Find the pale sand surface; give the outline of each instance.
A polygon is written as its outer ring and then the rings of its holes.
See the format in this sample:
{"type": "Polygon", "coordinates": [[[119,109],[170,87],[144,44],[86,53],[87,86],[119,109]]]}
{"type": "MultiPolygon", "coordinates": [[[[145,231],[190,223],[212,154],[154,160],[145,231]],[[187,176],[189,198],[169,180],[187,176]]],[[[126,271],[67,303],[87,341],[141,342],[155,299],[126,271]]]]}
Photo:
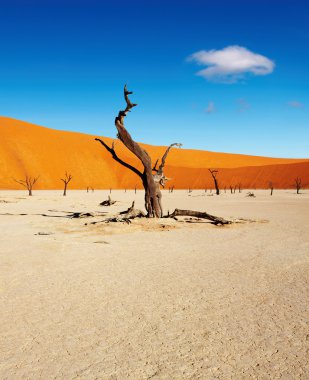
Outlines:
{"type": "Polygon", "coordinates": [[[0,213],[26,213],[32,215],[0,215],[0,325],[1,330],[0,353],[0,379],[279,379],[309,379],[309,317],[308,313],[309,247],[309,191],[297,196],[293,190],[275,191],[271,198],[268,191],[255,191],[257,198],[245,198],[245,192],[209,197],[203,191],[164,193],[164,210],[178,208],[202,210],[224,217],[241,217],[255,219],[259,222],[218,227],[208,224],[182,224],[172,220],[134,221],[131,225],[115,224],[83,225],[92,220],[44,217],[36,214],[66,215],[57,211],[115,211],[126,209],[135,198],[138,208],[143,208],[143,193],[131,191],[112,191],[112,198],[121,201],[108,209],[97,206],[99,202],[107,198],[108,191],[68,191],[68,197],[61,197],[61,191],[35,191],[32,198],[27,196],[25,191],[0,191],[0,213]],[[41,236],[38,232],[52,233],[41,236]]]}

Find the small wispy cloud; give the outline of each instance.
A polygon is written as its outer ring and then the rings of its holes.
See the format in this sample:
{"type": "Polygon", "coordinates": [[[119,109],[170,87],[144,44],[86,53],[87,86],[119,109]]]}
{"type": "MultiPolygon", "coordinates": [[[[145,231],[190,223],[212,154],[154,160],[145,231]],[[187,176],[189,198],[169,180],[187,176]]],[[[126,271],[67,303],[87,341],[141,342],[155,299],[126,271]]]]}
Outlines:
{"type": "Polygon", "coordinates": [[[252,106],[243,98],[241,98],[237,100],[238,107],[238,111],[241,112],[243,112],[249,109],[252,106]]]}
{"type": "Polygon", "coordinates": [[[262,55],[253,52],[244,47],[235,45],[226,47],[220,50],[202,50],[195,53],[188,57],[188,60],[207,67],[197,72],[197,75],[201,76],[210,81],[213,81],[225,83],[234,83],[243,78],[247,75],[250,74],[258,76],[270,74],[274,70],[275,64],[272,60],[262,55]]]}
{"type": "Polygon", "coordinates": [[[211,113],[215,112],[215,103],[212,101],[211,100],[208,104],[206,110],[205,108],[205,112],[208,114],[212,114],[211,113]]]}
{"type": "Polygon", "coordinates": [[[303,103],[293,100],[295,101],[292,101],[288,102],[288,105],[293,108],[301,108],[303,107],[303,103]]]}

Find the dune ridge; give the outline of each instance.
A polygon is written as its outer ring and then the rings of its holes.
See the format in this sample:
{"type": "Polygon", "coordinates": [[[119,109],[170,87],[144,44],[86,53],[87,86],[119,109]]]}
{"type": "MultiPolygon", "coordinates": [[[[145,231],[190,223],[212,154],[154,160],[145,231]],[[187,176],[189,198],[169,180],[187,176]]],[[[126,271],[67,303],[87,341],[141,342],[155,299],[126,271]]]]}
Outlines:
{"type": "MultiPolygon", "coordinates": [[[[62,183],[60,179],[67,170],[74,176],[69,188],[74,189],[83,189],[89,186],[97,189],[112,188],[141,188],[142,186],[138,177],[114,161],[109,154],[99,143],[94,141],[95,137],[101,137],[81,133],[55,130],[7,117],[0,117],[0,128],[2,138],[0,144],[0,189],[20,189],[20,185],[14,182],[14,178],[21,179],[27,174],[33,176],[41,175],[36,185],[36,189],[55,189],[62,188],[62,183]]],[[[207,168],[219,168],[218,180],[222,188],[236,185],[240,183],[243,188],[267,188],[271,180],[276,188],[292,188],[296,176],[301,177],[304,188],[309,186],[309,159],[277,158],[205,151],[188,149],[173,149],[170,153],[166,167],[166,175],[172,179],[167,186],[175,186],[175,188],[212,188],[213,184],[207,168]]],[[[125,148],[120,142],[116,142],[116,150],[120,157],[126,161],[140,168],[140,164],[134,155],[125,148]]],[[[166,147],[140,144],[145,147],[154,161],[162,155],[166,147]]],[[[104,140],[110,145],[113,139],[104,136],[104,140]]]]}

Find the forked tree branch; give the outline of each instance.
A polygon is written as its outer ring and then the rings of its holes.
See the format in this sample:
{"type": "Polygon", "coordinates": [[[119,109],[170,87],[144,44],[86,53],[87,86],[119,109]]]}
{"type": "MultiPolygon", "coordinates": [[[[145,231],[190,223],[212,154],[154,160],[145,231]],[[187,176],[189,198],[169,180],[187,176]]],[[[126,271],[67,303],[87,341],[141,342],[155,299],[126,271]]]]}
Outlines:
{"type": "Polygon", "coordinates": [[[119,158],[114,148],[114,142],[110,148],[102,139],[96,138],[95,139],[95,140],[100,142],[105,148],[108,152],[110,152],[114,160],[116,161],[125,167],[129,169],[139,176],[141,179],[143,175],[138,169],[137,169],[131,165],[119,158]]]}
{"type": "Polygon", "coordinates": [[[158,172],[158,169],[156,168],[158,163],[159,159],[157,159],[154,166],[153,165],[152,171],[157,172],[158,172]]]}
{"type": "MultiPolygon", "coordinates": [[[[174,144],[170,144],[168,148],[166,150],[163,156],[162,155],[161,163],[157,171],[158,175],[162,175],[165,164],[166,159],[168,154],[170,150],[173,146],[176,146],[180,148],[183,145],[180,143],[172,143],[174,144]]],[[[158,160],[157,161],[155,167],[156,167],[158,160]]]]}
{"type": "Polygon", "coordinates": [[[14,178],[12,179],[16,182],[28,189],[31,189],[35,183],[36,183],[40,176],[32,178],[31,176],[26,176],[25,180],[18,180],[14,178]]]}
{"type": "Polygon", "coordinates": [[[65,184],[68,184],[72,179],[73,178],[71,174],[68,174],[66,171],[65,173],[65,177],[64,179],[60,178],[65,184]]]}
{"type": "Polygon", "coordinates": [[[214,179],[216,178],[218,171],[219,170],[209,169],[208,169],[214,179]]]}

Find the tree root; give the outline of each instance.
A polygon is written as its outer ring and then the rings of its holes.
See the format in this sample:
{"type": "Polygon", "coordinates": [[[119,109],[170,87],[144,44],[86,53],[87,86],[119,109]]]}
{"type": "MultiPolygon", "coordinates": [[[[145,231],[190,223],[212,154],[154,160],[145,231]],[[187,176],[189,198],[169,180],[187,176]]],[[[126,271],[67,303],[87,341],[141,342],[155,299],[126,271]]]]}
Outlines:
{"type": "MultiPolygon", "coordinates": [[[[184,210],[177,209],[171,214],[164,216],[164,218],[172,218],[177,221],[177,216],[187,216],[199,219],[205,219],[210,220],[212,224],[217,225],[223,225],[232,224],[233,221],[223,219],[223,218],[211,215],[205,212],[201,212],[189,210],[184,210]]],[[[104,219],[103,220],[89,223],[90,224],[105,223],[118,222],[122,222],[130,224],[132,219],[139,218],[147,218],[146,214],[142,211],[134,208],[134,201],[131,206],[126,210],[119,213],[118,215],[104,219]]],[[[192,222],[192,218],[187,221],[192,222]]]]}
{"type": "Polygon", "coordinates": [[[89,223],[89,224],[108,223],[119,222],[123,222],[129,224],[130,224],[132,219],[139,218],[145,218],[146,214],[142,211],[134,208],[134,204],[135,202],[133,201],[131,206],[126,210],[119,213],[118,215],[104,219],[103,220],[89,223]]]}
{"type": "Polygon", "coordinates": [[[252,192],[248,192],[246,196],[247,197],[256,197],[254,193],[252,192]]]}
{"type": "Polygon", "coordinates": [[[110,206],[116,203],[116,201],[112,200],[110,196],[108,196],[108,199],[100,203],[99,205],[104,206],[110,206]]]}
{"type": "Polygon", "coordinates": [[[169,218],[173,218],[177,220],[176,216],[188,216],[197,218],[210,220],[214,225],[222,225],[231,224],[232,222],[233,221],[226,220],[223,218],[211,215],[205,212],[194,211],[190,210],[185,210],[175,209],[173,213],[166,216],[165,217],[169,218]]]}

